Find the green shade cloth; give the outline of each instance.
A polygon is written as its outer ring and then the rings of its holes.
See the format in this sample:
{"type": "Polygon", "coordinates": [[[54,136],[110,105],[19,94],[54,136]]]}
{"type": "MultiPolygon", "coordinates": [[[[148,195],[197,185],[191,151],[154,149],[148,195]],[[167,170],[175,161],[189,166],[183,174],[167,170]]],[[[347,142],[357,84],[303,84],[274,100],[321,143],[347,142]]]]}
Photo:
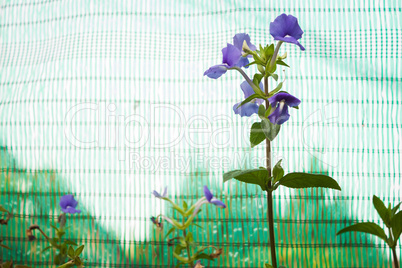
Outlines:
{"type": "MultiPolygon", "coordinates": [[[[336,231],[355,222],[372,221],[383,226],[370,201],[374,194],[394,205],[401,201],[402,98],[401,75],[402,3],[398,1],[243,1],[185,1],[181,0],[119,1],[21,0],[17,1],[0,1],[0,176],[1,204],[15,213],[7,226],[0,226],[1,236],[12,250],[1,249],[2,259],[36,267],[50,267],[54,252],[39,253],[49,244],[38,234],[35,242],[28,242],[24,231],[35,222],[51,235],[50,223],[55,223],[60,210],[58,203],[61,194],[74,194],[83,213],[68,217],[68,238],[86,246],[83,253],[87,267],[172,267],[175,262],[166,241],[152,225],[149,217],[172,211],[150,193],[155,190],[161,191],[167,184],[169,193],[178,202],[193,203],[203,195],[201,186],[208,185],[214,194],[229,206],[225,211],[208,205],[196,220],[204,229],[193,229],[195,241],[201,245],[213,244],[223,248],[223,255],[214,262],[203,262],[208,267],[261,267],[270,260],[265,194],[259,188],[234,181],[223,184],[222,173],[234,169],[264,166],[264,145],[250,149],[248,138],[249,126],[257,118],[245,119],[233,114],[232,106],[243,98],[239,85],[243,80],[239,73],[229,72],[217,81],[202,76],[210,66],[221,62],[221,50],[239,32],[249,33],[254,44],[272,43],[268,24],[281,13],[296,15],[304,32],[301,42],[306,49],[303,53],[297,46],[284,44],[279,53],[287,52],[290,69],[279,70],[280,80],[286,79],[283,89],[303,100],[299,110],[291,110],[291,116],[272,145],[273,162],[283,159],[284,170],[326,173],[338,181],[343,191],[280,189],[274,193],[275,223],[279,263],[291,267],[391,267],[392,257],[384,242],[369,235],[352,233],[337,237],[336,231]]],[[[402,248],[399,242],[396,253],[401,257],[402,248]]]]}

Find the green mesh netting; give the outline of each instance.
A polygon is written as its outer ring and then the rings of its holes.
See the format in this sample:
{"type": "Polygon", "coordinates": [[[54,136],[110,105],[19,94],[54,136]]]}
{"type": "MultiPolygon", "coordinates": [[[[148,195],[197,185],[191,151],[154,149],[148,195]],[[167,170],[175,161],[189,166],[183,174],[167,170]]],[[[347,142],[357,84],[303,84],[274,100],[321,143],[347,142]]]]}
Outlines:
{"type": "MultiPolygon", "coordinates": [[[[257,167],[264,164],[264,147],[249,148],[248,133],[251,121],[234,115],[231,107],[242,99],[241,77],[232,71],[216,81],[203,77],[204,70],[221,60],[220,50],[239,32],[248,32],[254,44],[273,42],[269,32],[269,22],[283,12],[296,15],[304,32],[301,42],[307,48],[304,53],[295,46],[286,45],[281,49],[289,54],[287,62],[291,67],[280,79],[286,76],[285,89],[302,99],[301,110],[295,111],[273,144],[273,162],[283,158],[285,171],[309,171],[327,173],[338,181],[343,190],[295,190],[281,189],[274,194],[275,218],[279,263],[291,267],[392,267],[391,252],[383,242],[371,236],[355,233],[337,237],[336,231],[349,224],[367,220],[382,224],[371,203],[372,194],[394,204],[402,200],[401,177],[402,122],[400,105],[402,100],[401,73],[402,3],[398,1],[243,1],[68,1],[2,1],[0,5],[0,84],[1,204],[15,213],[8,226],[0,226],[1,236],[12,250],[1,250],[2,258],[37,267],[51,266],[53,253],[39,254],[48,244],[40,236],[36,242],[28,242],[25,231],[30,224],[37,223],[49,232],[59,213],[58,201],[61,195],[72,192],[79,201],[82,213],[69,218],[69,238],[87,246],[83,253],[87,267],[173,267],[172,250],[151,223],[149,217],[168,211],[166,206],[150,194],[153,189],[161,190],[166,184],[176,200],[186,199],[189,203],[202,196],[202,186],[207,185],[228,205],[228,209],[205,208],[196,221],[205,228],[194,230],[196,241],[202,245],[212,243],[224,248],[224,254],[214,262],[204,262],[209,267],[260,267],[270,260],[265,194],[259,188],[234,181],[223,184],[222,173],[231,169],[257,167]]],[[[400,243],[396,249],[400,257],[402,248],[400,243]]]]}

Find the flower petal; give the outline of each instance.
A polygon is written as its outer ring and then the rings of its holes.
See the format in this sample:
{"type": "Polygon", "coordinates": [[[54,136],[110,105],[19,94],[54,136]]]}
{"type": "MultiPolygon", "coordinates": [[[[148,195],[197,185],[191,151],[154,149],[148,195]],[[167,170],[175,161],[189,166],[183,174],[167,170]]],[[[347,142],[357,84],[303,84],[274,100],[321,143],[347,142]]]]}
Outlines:
{"type": "Polygon", "coordinates": [[[302,102],[297,98],[288,93],[282,92],[276,94],[270,98],[268,100],[272,107],[276,107],[278,102],[285,100],[286,105],[290,106],[291,107],[297,106],[302,102]]]}
{"type": "Polygon", "coordinates": [[[299,26],[297,18],[291,15],[282,14],[277,17],[274,21],[270,23],[270,33],[274,38],[275,40],[279,40],[290,43],[293,43],[299,46],[302,50],[306,50],[297,40],[302,37],[303,31],[299,26]]]}
{"type": "Polygon", "coordinates": [[[231,44],[227,44],[227,47],[226,47],[222,49],[223,57],[223,63],[229,64],[227,65],[230,67],[232,67],[236,65],[239,61],[242,55],[241,50],[240,50],[233,45],[231,44]]]}
{"type": "Polygon", "coordinates": [[[294,96],[293,96],[288,93],[284,92],[279,92],[281,93],[276,94],[270,98],[268,100],[272,107],[276,107],[277,103],[283,100],[285,100],[286,105],[288,105],[291,107],[298,106],[301,102],[299,99],[294,96]]]}
{"type": "MultiPolygon", "coordinates": [[[[252,95],[256,93],[254,91],[250,84],[246,81],[243,81],[240,86],[244,94],[244,98],[247,98],[252,95]]],[[[259,85],[261,90],[264,91],[263,84],[262,85],[261,81],[259,85]]]]}
{"type": "Polygon", "coordinates": [[[61,197],[60,200],[59,204],[62,209],[64,209],[68,207],[69,206],[75,208],[78,204],[79,203],[75,200],[73,195],[65,195],[61,197]]]}
{"type": "MultiPolygon", "coordinates": [[[[235,65],[236,66],[240,68],[241,68],[247,65],[248,63],[249,65],[249,61],[247,57],[243,57],[243,55],[235,65]]],[[[249,66],[245,67],[245,68],[249,68],[247,67],[249,66]]]]}
{"type": "Polygon", "coordinates": [[[233,43],[235,47],[242,51],[242,47],[245,40],[246,41],[249,48],[253,51],[254,51],[257,49],[255,45],[252,44],[250,40],[250,36],[248,34],[244,33],[237,33],[233,38],[233,43]]]}
{"type": "Polygon", "coordinates": [[[287,121],[290,117],[289,113],[288,112],[288,106],[285,104],[283,108],[281,110],[278,106],[268,117],[268,119],[274,124],[280,125],[287,121]]]}
{"type": "Polygon", "coordinates": [[[227,72],[228,66],[225,64],[218,64],[220,65],[215,65],[211,67],[207,70],[204,72],[204,76],[208,76],[209,78],[216,79],[223,75],[223,74],[227,72]]]}
{"type": "Polygon", "coordinates": [[[255,103],[251,103],[253,102],[246,103],[238,108],[238,106],[242,103],[240,102],[238,103],[237,103],[233,106],[233,110],[235,114],[238,114],[243,117],[246,116],[248,117],[259,112],[258,111],[259,106],[255,103]]]}
{"type": "Polygon", "coordinates": [[[65,208],[60,209],[65,213],[73,214],[77,213],[81,213],[81,210],[74,209],[76,208],[74,207],[68,206],[65,208]]]}
{"type": "Polygon", "coordinates": [[[204,186],[204,194],[206,198],[208,201],[209,203],[210,201],[213,197],[212,193],[210,191],[207,186],[204,186]]]}
{"type": "Polygon", "coordinates": [[[298,45],[301,49],[303,52],[305,49],[294,37],[290,36],[286,36],[284,37],[275,37],[274,40],[278,40],[283,41],[288,43],[292,43],[298,45]]]}
{"type": "Polygon", "coordinates": [[[217,206],[222,208],[226,208],[226,205],[221,201],[215,198],[211,198],[213,199],[209,202],[217,206]]]}

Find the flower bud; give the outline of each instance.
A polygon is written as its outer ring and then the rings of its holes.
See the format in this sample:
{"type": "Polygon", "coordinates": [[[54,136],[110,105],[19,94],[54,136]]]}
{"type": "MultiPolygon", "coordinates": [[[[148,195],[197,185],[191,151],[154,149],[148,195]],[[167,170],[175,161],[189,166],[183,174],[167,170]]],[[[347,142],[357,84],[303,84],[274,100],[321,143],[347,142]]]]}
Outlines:
{"type": "Polygon", "coordinates": [[[223,250],[224,249],[217,249],[215,252],[210,255],[210,257],[215,258],[213,259],[217,258],[222,254],[223,250]]]}
{"type": "MultiPolygon", "coordinates": [[[[242,48],[243,50],[246,54],[249,54],[253,52],[249,47],[245,39],[243,42],[242,48]]],[[[244,54],[243,56],[245,56],[244,54]]]]}
{"type": "Polygon", "coordinates": [[[65,226],[66,222],[66,215],[65,213],[61,213],[58,217],[58,221],[61,228],[63,228],[65,226]]]}

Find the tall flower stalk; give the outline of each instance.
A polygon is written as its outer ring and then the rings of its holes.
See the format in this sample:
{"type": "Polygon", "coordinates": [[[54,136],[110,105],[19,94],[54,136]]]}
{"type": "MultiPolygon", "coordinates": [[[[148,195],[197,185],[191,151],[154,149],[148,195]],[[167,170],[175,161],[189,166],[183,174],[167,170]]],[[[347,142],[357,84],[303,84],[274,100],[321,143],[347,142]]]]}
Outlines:
{"type": "Polygon", "coordinates": [[[276,46],[272,44],[264,46],[259,45],[259,49],[251,43],[249,35],[242,33],[234,35],[234,47],[229,45],[222,50],[223,56],[222,64],[215,65],[209,68],[204,74],[210,78],[217,79],[229,70],[238,70],[245,80],[241,85],[245,100],[233,105],[233,111],[241,116],[250,116],[257,114],[261,122],[256,122],[251,126],[250,135],[251,148],[265,141],[266,166],[255,169],[235,170],[224,173],[223,178],[224,182],[234,179],[242,182],[259,185],[261,190],[267,192],[267,214],[270,242],[271,264],[266,263],[265,267],[278,267],[278,260],[275,248],[273,192],[280,186],[291,188],[299,188],[322,187],[342,190],[337,182],[326,175],[297,172],[285,174],[284,170],[281,165],[281,159],[272,167],[271,148],[271,143],[279,133],[282,125],[290,119],[289,107],[299,109],[300,100],[287,92],[282,90],[284,81],[278,83],[274,89],[269,90],[269,77],[278,82],[279,76],[275,73],[279,65],[289,67],[284,61],[288,54],[280,56],[279,51],[283,43],[290,43],[299,46],[301,50],[305,50],[298,40],[302,37],[303,32],[298,23],[298,19],[291,15],[281,14],[270,25],[270,33],[278,42],[276,46]],[[249,78],[242,68],[247,68],[252,65],[256,65],[258,72],[254,74],[253,79],[249,78]],[[241,55],[239,51],[239,42],[243,43],[241,55]],[[249,63],[249,58],[253,58],[253,62],[249,63]]]}

